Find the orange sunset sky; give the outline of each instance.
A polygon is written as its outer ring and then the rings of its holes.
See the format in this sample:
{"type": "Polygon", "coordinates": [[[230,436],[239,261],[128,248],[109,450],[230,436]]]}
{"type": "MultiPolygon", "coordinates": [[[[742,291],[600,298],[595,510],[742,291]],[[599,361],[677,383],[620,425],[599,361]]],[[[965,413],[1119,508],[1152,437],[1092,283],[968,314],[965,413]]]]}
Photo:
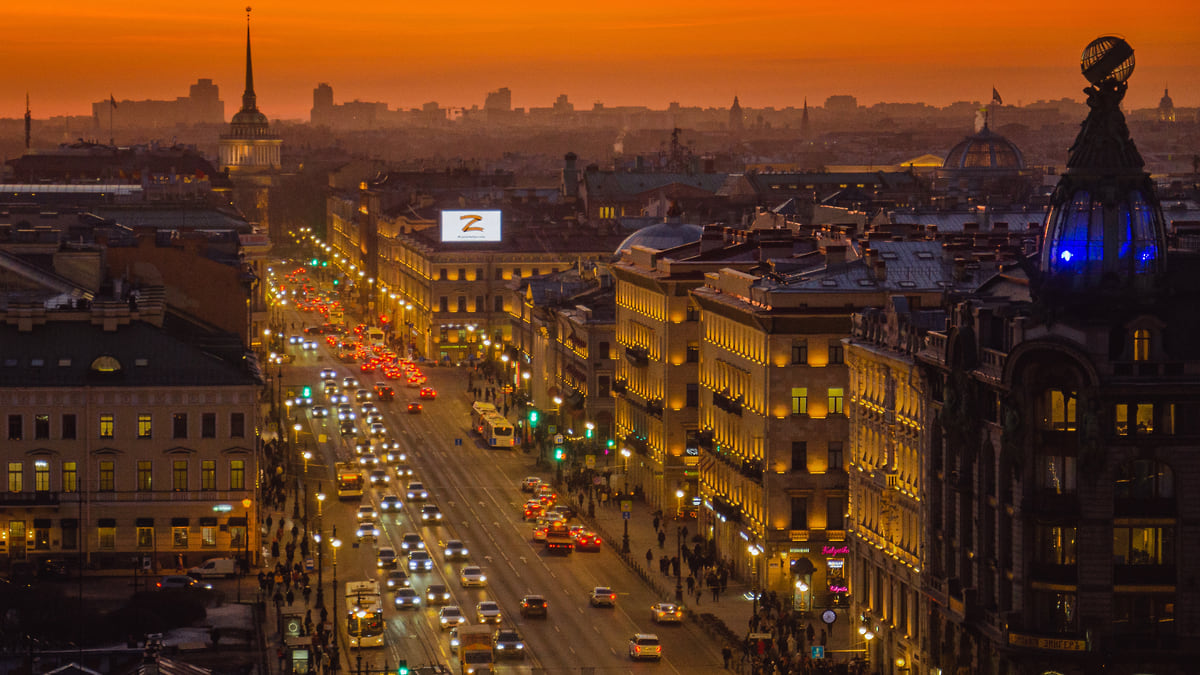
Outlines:
{"type": "MultiPolygon", "coordinates": [[[[833,94],[853,94],[861,103],[987,101],[994,85],[1007,105],[1067,97],[1082,100],[1078,56],[1090,39],[1108,33],[1123,35],[1136,49],[1137,64],[1125,107],[1154,107],[1168,86],[1177,107],[1200,106],[1200,12],[1194,0],[965,2],[961,0],[824,2],[776,0],[606,0],[599,2],[528,0],[456,0],[452,2],[251,0],[255,82],[260,109],[271,118],[307,119],[315,85],[330,82],[336,101],[384,101],[392,108],[412,108],[433,100],[447,107],[481,105],[486,92],[508,85],[516,107],[548,106],[565,92],[579,110],[596,103],[664,108],[669,103],[727,107],[736,93],[746,107],[818,105],[833,94]]],[[[181,3],[168,1],[6,0],[0,50],[0,117],[20,117],[29,91],[35,117],[91,114],[90,102],[108,99],[175,99],[199,78],[212,78],[219,87],[228,118],[241,106],[246,2],[181,3]]]]}

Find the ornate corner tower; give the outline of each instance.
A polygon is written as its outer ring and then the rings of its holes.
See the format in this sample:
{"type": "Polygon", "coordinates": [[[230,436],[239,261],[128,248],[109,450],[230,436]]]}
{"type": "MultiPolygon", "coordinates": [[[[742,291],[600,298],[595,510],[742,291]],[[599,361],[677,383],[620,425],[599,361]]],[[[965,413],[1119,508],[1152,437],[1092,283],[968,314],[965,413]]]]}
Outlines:
{"type": "Polygon", "coordinates": [[[1043,297],[1059,297],[1072,302],[1085,294],[1103,302],[1120,297],[1134,299],[1155,289],[1166,270],[1166,235],[1163,215],[1153,185],[1119,108],[1134,66],[1133,49],[1121,38],[1106,36],[1089,43],[1082,56],[1082,72],[1092,85],[1084,90],[1090,111],[1069,153],[1068,168],[1058,183],[1047,219],[1040,262],[1039,289],[1043,297]]]}

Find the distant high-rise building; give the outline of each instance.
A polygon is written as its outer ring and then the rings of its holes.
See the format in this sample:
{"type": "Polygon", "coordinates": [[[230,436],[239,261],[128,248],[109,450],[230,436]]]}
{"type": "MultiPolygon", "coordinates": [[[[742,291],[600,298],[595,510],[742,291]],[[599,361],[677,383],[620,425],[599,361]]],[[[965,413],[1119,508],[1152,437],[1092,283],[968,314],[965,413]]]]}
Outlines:
{"type": "Polygon", "coordinates": [[[331,126],[335,107],[334,108],[333,88],[327,83],[320,83],[313,91],[313,103],[310,115],[310,123],[314,125],[331,126]]]}
{"type": "Polygon", "coordinates": [[[115,128],[147,130],[206,124],[217,125],[224,123],[224,102],[220,99],[218,86],[209,78],[201,78],[189,87],[189,95],[177,97],[173,100],[118,100],[113,97],[92,103],[92,115],[93,123],[97,129],[108,127],[110,121],[115,128]]]}
{"type": "Polygon", "coordinates": [[[489,112],[508,112],[512,110],[512,98],[510,88],[503,87],[498,90],[487,94],[485,101],[484,109],[489,112]]]}

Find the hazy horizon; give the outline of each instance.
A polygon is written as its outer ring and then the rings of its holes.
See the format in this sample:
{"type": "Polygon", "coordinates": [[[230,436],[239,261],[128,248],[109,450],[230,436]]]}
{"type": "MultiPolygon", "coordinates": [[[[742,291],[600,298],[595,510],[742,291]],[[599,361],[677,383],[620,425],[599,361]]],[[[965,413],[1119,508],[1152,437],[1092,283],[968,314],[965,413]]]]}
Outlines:
{"type": "MultiPolygon", "coordinates": [[[[728,107],[735,95],[748,108],[819,106],[831,95],[851,94],[863,105],[923,102],[938,108],[956,102],[988,102],[994,86],[1008,104],[1083,98],[1078,59],[1085,45],[1100,34],[1122,34],[1135,48],[1137,65],[1125,103],[1128,109],[1155,107],[1168,86],[1177,107],[1200,107],[1200,12],[1181,0],[1145,3],[1134,13],[1127,3],[1099,0],[1079,9],[1023,0],[979,10],[946,0],[907,3],[862,2],[843,7],[781,7],[766,0],[661,0],[657,3],[616,0],[603,6],[577,7],[535,0],[505,5],[466,0],[451,6],[398,7],[384,0],[365,0],[346,12],[312,0],[257,2],[252,17],[254,72],[259,108],[271,119],[308,120],[313,90],[321,81],[331,84],[337,104],[354,100],[385,102],[390,109],[412,109],[432,100],[450,108],[481,105],[487,92],[508,86],[515,108],[547,107],[565,93],[578,110],[589,110],[597,100],[608,106],[638,105],[661,110],[673,101],[688,107],[728,107]]],[[[240,3],[178,10],[145,0],[105,8],[81,0],[53,0],[45,6],[6,7],[10,22],[0,55],[8,65],[0,73],[0,118],[22,117],[28,90],[35,118],[91,114],[91,103],[109,99],[174,100],[199,78],[213,79],[226,105],[226,119],[239,109],[244,80],[245,12],[240,3]]]]}

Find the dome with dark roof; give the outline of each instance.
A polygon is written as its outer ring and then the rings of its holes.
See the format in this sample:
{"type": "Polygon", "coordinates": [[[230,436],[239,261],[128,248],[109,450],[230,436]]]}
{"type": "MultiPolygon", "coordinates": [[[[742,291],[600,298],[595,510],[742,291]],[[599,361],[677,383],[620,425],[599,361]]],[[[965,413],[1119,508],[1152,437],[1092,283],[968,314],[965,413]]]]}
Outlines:
{"type": "Polygon", "coordinates": [[[966,170],[1019,170],[1024,169],[1023,155],[1017,146],[1003,136],[992,131],[985,124],[981,131],[966,138],[954,147],[949,153],[943,165],[943,169],[966,170]]]}
{"type": "Polygon", "coordinates": [[[640,246],[656,250],[664,250],[699,241],[704,229],[699,225],[676,222],[664,222],[642,228],[629,235],[618,247],[615,253],[619,256],[622,251],[629,250],[634,246],[640,246]]]}

